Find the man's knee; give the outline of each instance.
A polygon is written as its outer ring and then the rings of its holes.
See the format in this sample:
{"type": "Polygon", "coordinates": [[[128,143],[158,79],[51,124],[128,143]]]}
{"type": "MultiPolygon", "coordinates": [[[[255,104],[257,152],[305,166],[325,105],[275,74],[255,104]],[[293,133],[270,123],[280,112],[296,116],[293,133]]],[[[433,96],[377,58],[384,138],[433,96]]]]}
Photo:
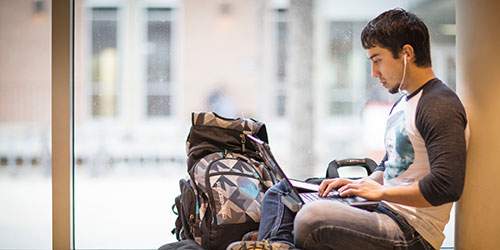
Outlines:
{"type": "Polygon", "coordinates": [[[344,205],[338,202],[332,201],[316,201],[306,205],[300,210],[296,216],[294,223],[295,237],[297,242],[303,242],[308,235],[315,229],[332,222],[338,214],[343,214],[334,212],[336,211],[340,211],[344,205]]]}
{"type": "Polygon", "coordinates": [[[286,187],[282,182],[277,183],[279,184],[274,185],[269,189],[268,189],[264,195],[263,200],[264,201],[271,199],[273,200],[277,198],[276,197],[281,195],[282,194],[287,192],[286,187]]]}

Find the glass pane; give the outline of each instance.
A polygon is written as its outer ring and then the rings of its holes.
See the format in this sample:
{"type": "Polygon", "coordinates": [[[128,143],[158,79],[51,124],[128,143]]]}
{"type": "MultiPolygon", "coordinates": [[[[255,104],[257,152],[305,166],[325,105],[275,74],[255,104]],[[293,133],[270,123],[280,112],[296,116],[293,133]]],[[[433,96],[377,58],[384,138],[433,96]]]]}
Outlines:
{"type": "Polygon", "coordinates": [[[116,115],[117,109],[116,97],[118,81],[117,76],[118,65],[117,42],[117,8],[91,8],[91,22],[90,26],[91,30],[92,66],[92,76],[91,78],[93,83],[92,87],[93,99],[91,103],[93,116],[100,117],[111,117],[116,115]]]}
{"type": "Polygon", "coordinates": [[[51,1],[46,0],[42,1],[25,0],[13,1],[0,0],[0,19],[0,205],[0,249],[52,249],[52,239],[51,142],[51,77],[51,42],[51,1]]]}
{"type": "Polygon", "coordinates": [[[153,8],[151,7],[147,9],[147,43],[148,47],[147,64],[147,80],[148,84],[147,111],[147,115],[151,117],[160,116],[169,116],[171,113],[171,105],[170,101],[171,89],[171,51],[170,53],[171,45],[171,9],[167,8],[153,8]]]}
{"type": "Polygon", "coordinates": [[[149,48],[148,55],[148,83],[165,82],[170,81],[170,62],[168,59],[170,56],[170,39],[171,35],[170,33],[171,29],[170,14],[171,10],[169,9],[148,8],[147,12],[148,18],[147,30],[148,36],[147,34],[149,48]]]}
{"type": "Polygon", "coordinates": [[[148,115],[152,116],[156,116],[160,115],[165,116],[169,115],[169,109],[166,107],[170,106],[170,103],[169,96],[157,96],[152,95],[148,96],[148,115]]]}
{"type": "MultiPolygon", "coordinates": [[[[455,25],[454,1],[444,1],[440,4],[429,1],[384,1],[355,7],[345,1],[335,0],[314,1],[315,7],[312,12],[303,11],[301,16],[293,16],[291,1],[228,1],[224,0],[198,1],[165,0],[145,1],[127,0],[117,1],[78,0],[76,4],[75,117],[75,203],[76,247],[85,249],[156,248],[176,239],[170,232],[174,225],[175,216],[171,210],[175,196],[179,194],[178,180],[187,175],[185,145],[190,123],[190,113],[194,111],[215,111],[225,116],[251,117],[266,123],[273,152],[292,178],[304,169],[290,167],[299,155],[291,150],[295,133],[292,116],[297,100],[308,100],[306,111],[313,114],[313,137],[300,136],[300,142],[309,140],[313,146],[304,153],[313,156],[311,166],[308,170],[311,176],[322,176],[330,160],[352,157],[369,157],[379,162],[384,154],[383,139],[386,117],[397,95],[390,95],[371,75],[370,64],[360,42],[360,33],[366,23],[383,11],[395,7],[403,7],[421,16],[430,28],[434,69],[438,76],[454,88],[455,82],[454,35],[444,28],[455,25]],[[296,74],[289,67],[300,60],[312,61],[311,80],[302,84],[313,91],[311,95],[291,83],[296,74]],[[295,18],[309,18],[314,21],[313,36],[293,41],[292,24],[295,18]],[[291,51],[293,47],[311,43],[313,51],[309,58],[297,58],[291,51]]],[[[454,245],[451,234],[445,241],[445,246],[454,245]]]]}
{"type": "Polygon", "coordinates": [[[352,81],[351,77],[349,74],[352,69],[350,70],[351,63],[350,62],[353,52],[353,22],[330,22],[330,41],[329,48],[331,53],[330,57],[333,62],[334,68],[336,68],[335,76],[333,84],[336,87],[346,87],[352,85],[351,81],[352,81]]]}
{"type": "Polygon", "coordinates": [[[154,249],[176,238],[170,232],[173,228],[174,215],[171,209],[178,186],[178,180],[186,175],[184,164],[184,142],[187,130],[185,125],[179,126],[179,121],[169,121],[173,109],[172,84],[174,80],[171,67],[173,14],[176,10],[158,0],[154,5],[140,4],[136,1],[116,1],[105,3],[97,1],[76,1],[75,50],[75,163],[75,244],[77,249],[154,249]]]}

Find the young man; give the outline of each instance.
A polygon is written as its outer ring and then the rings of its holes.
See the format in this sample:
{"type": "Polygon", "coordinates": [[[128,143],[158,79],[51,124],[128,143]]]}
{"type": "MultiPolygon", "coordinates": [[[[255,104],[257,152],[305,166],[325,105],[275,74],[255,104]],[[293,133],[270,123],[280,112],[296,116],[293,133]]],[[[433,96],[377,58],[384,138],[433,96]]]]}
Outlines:
{"type": "MultiPolygon", "coordinates": [[[[286,191],[283,185],[279,184],[270,189],[264,197],[259,235],[259,240],[267,240],[272,243],[261,243],[264,249],[287,249],[291,247],[308,249],[439,249],[444,239],[443,230],[449,219],[452,203],[460,198],[464,185],[467,129],[466,113],[456,94],[435,77],[431,67],[429,33],[426,26],[417,16],[402,9],[393,9],[383,13],[368,23],[361,35],[362,44],[372,65],[372,74],[391,93],[402,93],[401,97],[393,106],[387,121],[385,137],[386,155],[373,174],[360,180],[352,180],[339,178],[326,180],[321,183],[319,194],[324,195],[336,188],[342,196],[355,195],[381,202],[375,211],[362,210],[333,201],[318,201],[307,204],[296,215],[282,204],[280,197],[286,191]]],[[[251,249],[246,242],[233,243],[230,249],[251,249]]]]}

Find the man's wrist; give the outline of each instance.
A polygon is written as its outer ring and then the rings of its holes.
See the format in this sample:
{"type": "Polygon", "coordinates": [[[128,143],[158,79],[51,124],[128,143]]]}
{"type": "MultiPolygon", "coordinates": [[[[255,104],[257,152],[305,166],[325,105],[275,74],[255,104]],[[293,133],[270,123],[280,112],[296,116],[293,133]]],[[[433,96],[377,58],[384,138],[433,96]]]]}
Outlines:
{"type": "Polygon", "coordinates": [[[385,172],[381,171],[377,171],[373,172],[370,176],[366,177],[376,181],[377,182],[382,185],[383,185],[383,173],[385,172]]]}

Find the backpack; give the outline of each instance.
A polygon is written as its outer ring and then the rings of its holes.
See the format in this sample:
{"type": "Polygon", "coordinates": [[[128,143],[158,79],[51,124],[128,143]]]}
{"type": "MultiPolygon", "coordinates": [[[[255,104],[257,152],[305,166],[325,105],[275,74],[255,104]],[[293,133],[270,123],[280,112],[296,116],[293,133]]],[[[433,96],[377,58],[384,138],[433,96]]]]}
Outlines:
{"type": "Polygon", "coordinates": [[[188,168],[189,178],[179,180],[181,194],[176,199],[177,219],[174,231],[178,240],[192,239],[205,249],[224,249],[232,242],[240,240],[245,233],[258,229],[261,212],[261,201],[266,190],[277,182],[275,177],[260,157],[255,147],[246,138],[247,134],[254,135],[267,142],[267,132],[264,124],[253,119],[245,118],[229,119],[210,112],[192,113],[192,125],[187,140],[188,168]]]}

